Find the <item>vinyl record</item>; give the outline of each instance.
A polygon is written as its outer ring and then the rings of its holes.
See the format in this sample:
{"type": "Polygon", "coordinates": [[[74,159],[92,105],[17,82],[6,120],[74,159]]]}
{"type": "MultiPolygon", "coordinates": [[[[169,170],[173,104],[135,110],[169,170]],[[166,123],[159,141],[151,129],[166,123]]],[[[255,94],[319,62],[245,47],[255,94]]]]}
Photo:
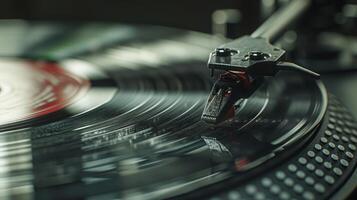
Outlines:
{"type": "MultiPolygon", "coordinates": [[[[102,24],[60,24],[19,21],[5,21],[0,23],[0,38],[7,43],[0,47],[1,58],[0,63],[0,111],[7,114],[0,117],[0,191],[0,195],[4,197],[47,199],[79,199],[83,198],[98,199],[152,199],[176,197],[195,198],[204,195],[208,197],[224,194],[224,199],[231,196],[254,195],[259,187],[248,183],[266,177],[268,172],[279,171],[283,180],[288,176],[279,168],[296,158],[306,165],[308,161],[296,157],[315,141],[318,135],[324,134],[329,122],[327,107],[328,99],[326,91],[321,81],[292,72],[282,72],[270,78],[250,97],[236,104],[236,115],[222,125],[215,126],[201,122],[200,118],[212,83],[206,67],[206,61],[210,51],[223,42],[205,34],[161,27],[102,24]]],[[[322,183],[313,190],[304,191],[306,184],[300,183],[301,192],[289,193],[289,198],[304,195],[308,198],[318,198],[322,190],[335,184],[322,183]]],[[[345,175],[351,172],[355,162],[346,152],[355,151],[355,145],[345,144],[344,149],[351,148],[338,158],[349,162],[341,172],[345,175]]],[[[349,114],[342,108],[343,115],[350,124],[344,124],[351,133],[347,140],[353,142],[356,132],[355,125],[349,114]]],[[[294,183],[291,188],[287,186],[279,187],[279,191],[294,190],[294,183]]],[[[256,194],[275,196],[274,190],[266,193],[262,192],[256,194]]],[[[305,181],[307,171],[301,180],[305,181]]],[[[336,182],[341,179],[333,177],[336,182]]],[[[331,194],[326,192],[325,197],[331,194]]]]}

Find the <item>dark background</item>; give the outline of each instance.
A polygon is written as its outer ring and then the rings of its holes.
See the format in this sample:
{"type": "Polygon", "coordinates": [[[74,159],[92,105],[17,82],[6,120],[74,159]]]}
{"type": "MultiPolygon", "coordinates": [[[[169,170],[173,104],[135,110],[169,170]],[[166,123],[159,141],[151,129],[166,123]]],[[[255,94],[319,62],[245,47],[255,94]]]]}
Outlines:
{"type": "Polygon", "coordinates": [[[211,16],[214,11],[220,9],[239,9],[243,20],[240,26],[240,32],[247,33],[253,30],[259,24],[259,0],[179,0],[154,0],[150,1],[136,0],[63,0],[58,1],[46,0],[2,0],[0,5],[0,19],[6,19],[17,18],[37,20],[84,21],[113,21],[133,23],[141,23],[162,25],[211,33],[211,16]]]}
{"type": "MultiPolygon", "coordinates": [[[[237,36],[250,33],[268,16],[263,16],[262,9],[262,2],[266,3],[264,4],[275,2],[273,9],[285,4],[288,0],[153,0],[149,1],[139,0],[2,0],[0,4],[0,19],[21,19],[53,21],[101,21],[120,22],[136,24],[150,24],[167,26],[199,31],[208,33],[212,33],[212,15],[214,11],[224,9],[234,9],[239,11],[241,17],[238,26],[233,28],[237,31],[237,36]]],[[[311,13],[310,19],[304,20],[305,26],[310,22],[307,28],[331,28],[329,23],[335,20],[330,17],[332,13],[341,12],[341,5],[347,3],[357,3],[357,0],[312,0],[316,5],[311,13]]],[[[353,22],[352,26],[356,25],[353,22]]],[[[351,30],[346,31],[351,33],[351,30]]]]}

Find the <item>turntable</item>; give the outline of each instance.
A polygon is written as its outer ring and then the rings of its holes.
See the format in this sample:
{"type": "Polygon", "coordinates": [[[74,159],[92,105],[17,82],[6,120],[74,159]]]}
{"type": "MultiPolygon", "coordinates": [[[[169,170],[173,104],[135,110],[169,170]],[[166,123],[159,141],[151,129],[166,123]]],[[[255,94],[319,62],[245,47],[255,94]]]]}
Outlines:
{"type": "Polygon", "coordinates": [[[0,73],[0,195],[2,199],[229,199],[337,199],[346,198],[356,186],[357,124],[350,112],[339,99],[328,91],[317,73],[284,60],[284,50],[270,44],[266,39],[274,39],[287,23],[297,18],[307,7],[306,1],[293,1],[293,3],[271,18],[251,35],[221,46],[225,41],[200,33],[163,27],[94,23],[69,24],[22,21],[0,21],[0,28],[0,73]],[[208,67],[214,71],[212,79],[206,66],[210,54],[208,67]],[[284,15],[286,22],[277,22],[284,15]]]}

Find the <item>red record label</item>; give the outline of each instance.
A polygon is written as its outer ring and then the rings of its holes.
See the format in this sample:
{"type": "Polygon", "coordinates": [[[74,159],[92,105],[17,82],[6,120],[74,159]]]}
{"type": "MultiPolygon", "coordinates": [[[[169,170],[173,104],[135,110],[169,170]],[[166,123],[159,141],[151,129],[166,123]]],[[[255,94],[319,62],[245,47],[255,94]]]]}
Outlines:
{"type": "Polygon", "coordinates": [[[0,125],[12,123],[35,118],[60,110],[71,104],[83,96],[90,89],[90,82],[87,78],[79,76],[69,72],[55,63],[14,60],[0,60],[0,125]]]}

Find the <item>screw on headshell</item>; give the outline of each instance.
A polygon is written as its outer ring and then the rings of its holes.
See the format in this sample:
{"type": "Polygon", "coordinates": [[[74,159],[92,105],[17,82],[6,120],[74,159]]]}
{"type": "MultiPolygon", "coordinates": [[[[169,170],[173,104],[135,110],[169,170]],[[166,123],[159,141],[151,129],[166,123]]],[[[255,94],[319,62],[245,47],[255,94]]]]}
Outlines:
{"type": "MultiPolygon", "coordinates": [[[[214,52],[213,53],[217,58],[230,59],[230,57],[238,53],[238,51],[230,48],[224,48],[220,47],[222,48],[216,48],[214,52]]],[[[212,68],[211,71],[211,76],[213,76],[214,72],[214,68],[212,68]]]]}
{"type": "Polygon", "coordinates": [[[242,60],[243,61],[249,61],[247,60],[256,61],[262,61],[266,60],[271,56],[267,53],[266,53],[259,51],[251,51],[247,54],[246,54],[242,60]]]}
{"type": "Polygon", "coordinates": [[[238,53],[238,51],[230,48],[217,48],[215,51],[216,56],[222,57],[226,57],[231,56],[237,53],[238,53]]]}
{"type": "Polygon", "coordinates": [[[252,60],[258,61],[261,60],[267,60],[265,59],[269,58],[269,54],[267,54],[263,52],[257,51],[250,51],[249,54],[249,59],[252,60]]]}

